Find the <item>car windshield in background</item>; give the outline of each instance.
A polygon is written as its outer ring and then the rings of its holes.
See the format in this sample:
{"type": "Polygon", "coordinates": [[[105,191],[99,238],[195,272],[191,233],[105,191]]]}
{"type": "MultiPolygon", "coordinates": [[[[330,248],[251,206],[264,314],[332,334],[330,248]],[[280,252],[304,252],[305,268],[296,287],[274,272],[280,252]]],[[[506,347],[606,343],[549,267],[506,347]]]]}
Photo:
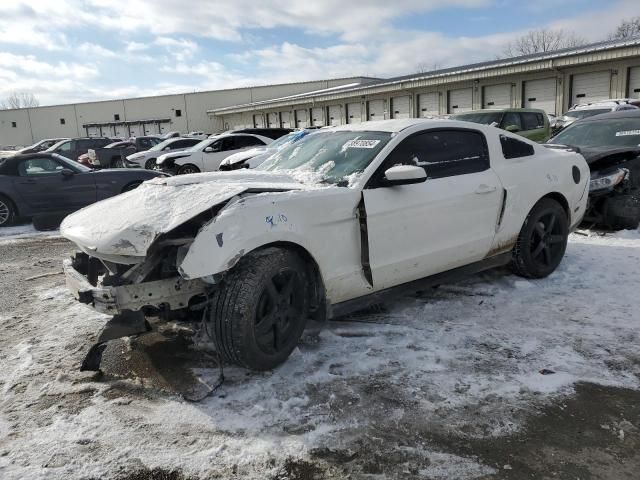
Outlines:
{"type": "Polygon", "coordinates": [[[92,172],[92,169],[70,159],[58,154],[52,155],[58,160],[66,165],[66,167],[74,171],[79,172],[77,171],[84,172],[92,172]]]}
{"type": "Polygon", "coordinates": [[[575,123],[568,127],[553,138],[549,143],[581,147],[598,146],[640,146],[640,118],[622,118],[618,119],[608,119],[589,121],[582,123],[575,123]]]}
{"type": "Polygon", "coordinates": [[[495,123],[499,124],[503,116],[503,112],[479,112],[477,113],[469,113],[465,114],[453,115],[450,118],[453,120],[464,121],[481,124],[488,125],[495,123]]]}
{"type": "Polygon", "coordinates": [[[352,175],[363,171],[387,143],[391,138],[391,134],[387,132],[367,131],[326,131],[311,134],[283,148],[258,167],[257,170],[280,171],[288,171],[301,181],[322,182],[337,184],[344,183],[352,175]]]}
{"type": "Polygon", "coordinates": [[[569,111],[565,113],[565,116],[570,118],[581,119],[586,118],[600,114],[605,113],[611,112],[610,107],[605,109],[599,109],[579,110],[569,111]]]}

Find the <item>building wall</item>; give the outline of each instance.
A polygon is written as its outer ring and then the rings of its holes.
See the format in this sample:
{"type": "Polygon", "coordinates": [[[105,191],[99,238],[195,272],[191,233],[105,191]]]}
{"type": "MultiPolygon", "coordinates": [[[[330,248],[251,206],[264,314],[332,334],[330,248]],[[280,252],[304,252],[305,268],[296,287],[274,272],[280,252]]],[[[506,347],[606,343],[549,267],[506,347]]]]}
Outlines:
{"type": "Polygon", "coordinates": [[[594,61],[584,65],[559,69],[539,68],[526,73],[494,76],[485,75],[475,80],[460,82],[448,82],[444,78],[441,84],[421,88],[399,87],[391,92],[380,94],[365,94],[361,91],[351,92],[349,96],[330,101],[309,100],[302,104],[292,103],[288,105],[277,107],[266,105],[247,112],[216,115],[217,121],[222,122],[230,128],[238,128],[244,126],[256,115],[266,114],[270,112],[288,112],[293,117],[293,111],[315,107],[326,108],[331,105],[341,105],[341,123],[345,123],[346,103],[358,102],[362,103],[363,119],[367,118],[367,102],[380,99],[385,101],[385,118],[389,118],[389,100],[393,97],[401,95],[410,95],[412,104],[411,113],[412,117],[419,117],[418,100],[420,94],[437,93],[439,100],[439,115],[447,114],[448,91],[471,87],[473,109],[481,109],[483,87],[505,83],[511,85],[511,107],[523,107],[523,86],[526,81],[552,78],[556,79],[556,113],[562,113],[568,110],[571,100],[571,81],[573,75],[585,73],[605,71],[611,72],[610,98],[626,98],[628,94],[629,69],[640,65],[640,57],[622,60],[594,61]]]}
{"type": "Polygon", "coordinates": [[[28,145],[44,138],[86,136],[86,130],[82,125],[158,119],[170,119],[169,129],[185,133],[192,131],[218,132],[224,130],[224,121],[207,115],[208,110],[310,92],[335,86],[370,80],[361,77],[325,80],[278,85],[221,90],[131,99],[92,102],[14,110],[0,110],[0,146],[13,145],[28,145]],[[12,127],[12,122],[16,122],[16,127],[12,127]],[[59,120],[64,118],[64,125],[59,120]]]}

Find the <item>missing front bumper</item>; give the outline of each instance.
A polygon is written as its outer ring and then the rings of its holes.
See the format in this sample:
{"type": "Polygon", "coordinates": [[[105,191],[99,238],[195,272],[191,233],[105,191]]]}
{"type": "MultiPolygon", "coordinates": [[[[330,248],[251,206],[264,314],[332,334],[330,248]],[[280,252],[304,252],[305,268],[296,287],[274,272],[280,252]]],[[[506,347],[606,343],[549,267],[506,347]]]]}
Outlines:
{"type": "Polygon", "coordinates": [[[163,310],[175,310],[187,308],[193,298],[205,294],[209,285],[200,280],[185,280],[180,277],[175,277],[119,286],[99,286],[96,278],[93,285],[90,272],[84,273],[77,270],[72,259],[64,260],[63,265],[67,286],[77,300],[91,306],[99,312],[114,315],[129,311],[135,312],[147,307],[163,310]]]}

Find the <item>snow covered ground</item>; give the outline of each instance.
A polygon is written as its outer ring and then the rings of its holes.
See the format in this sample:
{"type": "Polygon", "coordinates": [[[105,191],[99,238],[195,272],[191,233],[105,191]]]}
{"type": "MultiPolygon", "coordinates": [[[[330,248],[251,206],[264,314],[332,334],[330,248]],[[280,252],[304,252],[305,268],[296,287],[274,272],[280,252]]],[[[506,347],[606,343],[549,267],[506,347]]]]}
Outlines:
{"type": "Polygon", "coordinates": [[[37,231],[30,222],[26,224],[18,225],[7,227],[0,228],[0,243],[4,243],[24,239],[32,239],[36,237],[52,237],[59,236],[59,230],[47,231],[37,231]]]}
{"type": "MultiPolygon", "coordinates": [[[[286,364],[270,373],[257,374],[226,366],[224,384],[214,395],[201,402],[188,402],[182,397],[202,394],[219,374],[212,362],[187,342],[179,328],[133,340],[113,342],[105,354],[105,377],[78,372],[80,361],[106,318],[78,304],[67,294],[60,275],[20,283],[21,303],[0,313],[0,478],[125,478],[133,472],[161,469],[193,478],[305,479],[309,478],[395,478],[466,479],[491,478],[510,472],[518,479],[518,459],[490,462],[479,455],[466,455],[451,446],[457,442],[507,438],[523,430],[530,418],[552,403],[570,398],[579,381],[640,390],[640,233],[636,231],[603,236],[573,234],[562,267],[548,279],[529,282],[500,269],[474,277],[462,283],[412,295],[340,321],[330,322],[318,336],[308,335],[286,364]]],[[[18,278],[24,259],[12,258],[18,250],[0,242],[3,278],[18,278]]],[[[33,239],[34,245],[55,261],[71,249],[62,239],[33,239]]],[[[632,418],[616,426],[610,441],[619,441],[640,427],[632,418]]]]}

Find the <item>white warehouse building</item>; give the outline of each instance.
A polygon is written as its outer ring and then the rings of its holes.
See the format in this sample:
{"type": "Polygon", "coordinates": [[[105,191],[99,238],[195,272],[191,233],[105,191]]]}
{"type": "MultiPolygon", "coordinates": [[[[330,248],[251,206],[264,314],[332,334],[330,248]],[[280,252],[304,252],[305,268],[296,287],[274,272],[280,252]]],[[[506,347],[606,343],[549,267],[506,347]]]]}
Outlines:
{"type": "Polygon", "coordinates": [[[8,110],[0,110],[0,145],[28,145],[44,138],[103,136],[123,137],[166,133],[170,131],[185,133],[192,131],[220,132],[224,127],[220,120],[206,114],[209,109],[265,100],[308,92],[334,88],[338,86],[357,86],[377,79],[362,77],[353,77],[284,84],[199,92],[117,100],[112,100],[8,110]]]}
{"type": "Polygon", "coordinates": [[[292,126],[301,127],[346,124],[378,119],[436,116],[486,108],[503,108],[516,107],[539,108],[550,114],[561,114],[573,105],[615,98],[640,98],[640,37],[632,39],[602,42],[578,47],[439,70],[383,80],[376,80],[358,85],[330,88],[322,92],[304,93],[287,97],[211,109],[208,113],[227,129],[252,126],[292,126]]]}

